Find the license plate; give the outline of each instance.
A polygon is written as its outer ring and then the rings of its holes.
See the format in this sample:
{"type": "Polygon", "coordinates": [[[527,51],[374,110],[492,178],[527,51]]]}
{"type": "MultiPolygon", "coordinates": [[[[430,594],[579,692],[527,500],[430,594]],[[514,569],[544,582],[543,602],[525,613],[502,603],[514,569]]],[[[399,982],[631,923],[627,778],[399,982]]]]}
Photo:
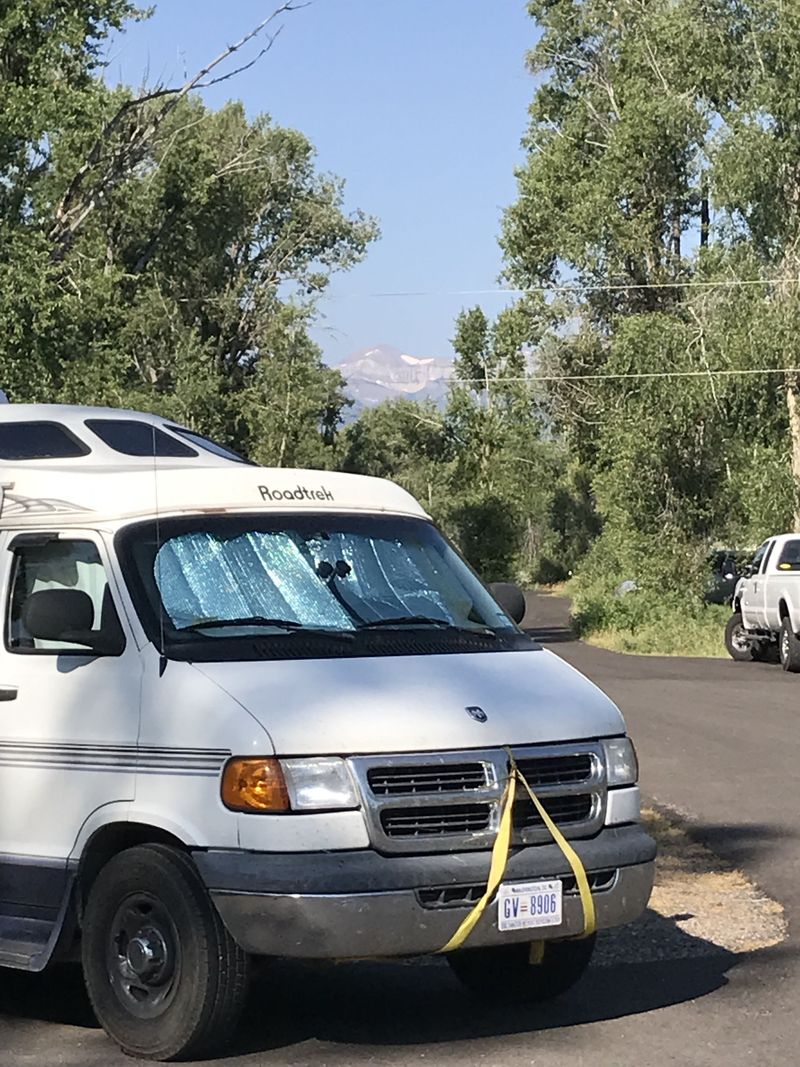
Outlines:
{"type": "Polygon", "coordinates": [[[498,930],[507,931],[529,928],[559,926],[562,921],[562,882],[556,881],[547,881],[511,884],[501,884],[498,891],[498,930]]]}

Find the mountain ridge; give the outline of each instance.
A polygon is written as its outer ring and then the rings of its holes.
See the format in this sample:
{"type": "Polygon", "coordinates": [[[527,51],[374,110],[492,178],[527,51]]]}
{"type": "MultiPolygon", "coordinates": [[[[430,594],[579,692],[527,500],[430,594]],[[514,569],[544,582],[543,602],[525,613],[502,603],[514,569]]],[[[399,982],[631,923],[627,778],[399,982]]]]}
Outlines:
{"type": "Polygon", "coordinates": [[[385,400],[397,399],[403,397],[417,401],[433,400],[437,405],[443,405],[447,395],[448,385],[454,371],[452,360],[435,357],[421,357],[412,355],[393,345],[383,343],[360,349],[348,356],[336,367],[345,379],[347,394],[353,402],[348,414],[350,419],[357,417],[363,409],[373,407],[385,400]]]}

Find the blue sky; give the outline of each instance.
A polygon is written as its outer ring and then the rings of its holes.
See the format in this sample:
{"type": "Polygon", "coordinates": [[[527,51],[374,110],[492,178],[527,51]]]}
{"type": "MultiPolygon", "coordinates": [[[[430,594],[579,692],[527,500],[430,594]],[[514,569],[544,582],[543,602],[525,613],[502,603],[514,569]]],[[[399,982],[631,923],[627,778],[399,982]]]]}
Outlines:
{"type": "MultiPolygon", "coordinates": [[[[502,265],[497,239],[501,209],[515,198],[514,172],[534,83],[524,66],[524,54],[535,41],[535,25],[525,12],[524,0],[316,0],[310,7],[284,17],[284,30],[272,51],[248,72],[205,93],[212,107],[233,96],[243,100],[249,113],[268,112],[276,122],[302,130],[318,148],[320,168],[346,178],[348,207],[360,207],[379,218],[383,235],[360,266],[336,278],[320,308],[324,316],[314,334],[330,362],[338,362],[354,350],[385,341],[417,355],[450,355],[454,319],[461,308],[479,302],[493,315],[509,300],[506,296],[474,297],[441,294],[494,287],[502,265]],[[435,295],[396,298],[373,295],[409,291],[435,295]]],[[[244,34],[277,5],[267,0],[157,0],[155,15],[112,41],[108,78],[133,83],[180,80],[244,34]]]]}

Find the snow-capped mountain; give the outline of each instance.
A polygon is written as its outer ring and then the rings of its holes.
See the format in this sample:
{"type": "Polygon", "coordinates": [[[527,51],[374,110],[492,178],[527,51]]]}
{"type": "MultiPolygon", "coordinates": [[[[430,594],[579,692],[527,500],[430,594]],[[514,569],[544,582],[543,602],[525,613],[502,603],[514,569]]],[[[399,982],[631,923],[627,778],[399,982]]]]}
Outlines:
{"type": "Polygon", "coordinates": [[[447,393],[447,384],[453,373],[453,362],[442,358],[412,356],[391,345],[383,344],[355,352],[337,367],[347,382],[347,393],[355,403],[349,413],[351,417],[365,407],[372,407],[384,400],[405,397],[416,400],[431,399],[438,404],[443,403],[447,393]]]}

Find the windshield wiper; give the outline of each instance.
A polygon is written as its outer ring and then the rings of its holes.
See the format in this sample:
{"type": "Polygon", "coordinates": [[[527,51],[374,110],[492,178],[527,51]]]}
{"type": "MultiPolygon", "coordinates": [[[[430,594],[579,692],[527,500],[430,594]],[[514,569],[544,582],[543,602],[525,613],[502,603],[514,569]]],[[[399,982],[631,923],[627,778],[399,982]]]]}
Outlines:
{"type": "Polygon", "coordinates": [[[324,627],[308,626],[295,620],[284,619],[259,616],[251,616],[231,619],[206,619],[185,627],[180,627],[180,633],[193,632],[201,632],[208,629],[236,627],[261,626],[279,628],[289,633],[299,633],[326,636],[336,639],[352,640],[354,636],[353,632],[346,630],[328,629],[324,627]]]}
{"type": "Polygon", "coordinates": [[[288,630],[294,630],[302,628],[302,624],[295,620],[291,620],[258,616],[249,617],[214,619],[204,619],[185,627],[181,627],[181,632],[188,631],[200,631],[211,628],[237,626],[265,626],[278,627],[288,630]]]}
{"type": "Polygon", "coordinates": [[[494,638],[498,637],[496,632],[488,627],[476,627],[462,626],[437,618],[420,615],[410,615],[382,619],[365,622],[358,626],[357,630],[375,629],[387,627],[422,627],[429,626],[450,631],[494,638]]]}

